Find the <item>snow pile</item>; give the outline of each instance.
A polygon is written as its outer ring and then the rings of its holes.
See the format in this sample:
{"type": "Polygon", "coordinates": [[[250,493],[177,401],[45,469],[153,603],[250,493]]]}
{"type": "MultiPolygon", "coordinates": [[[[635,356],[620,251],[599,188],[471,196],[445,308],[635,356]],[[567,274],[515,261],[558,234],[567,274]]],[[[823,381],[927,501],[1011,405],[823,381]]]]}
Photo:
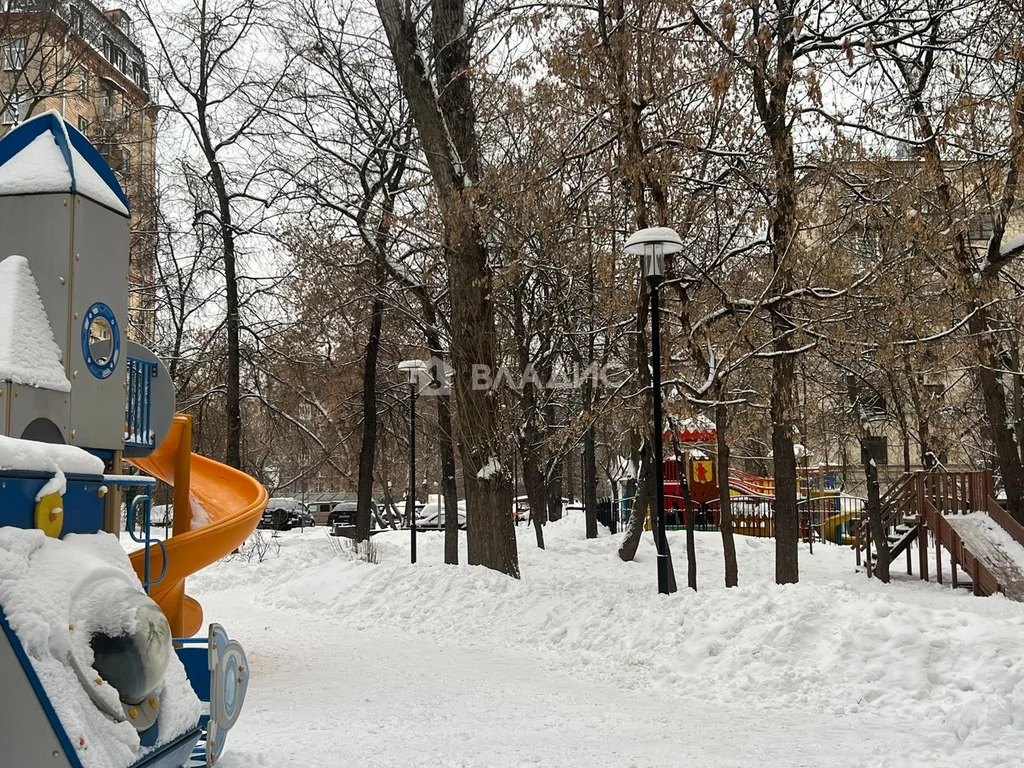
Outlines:
{"type": "MultiPolygon", "coordinates": [[[[519,582],[483,568],[443,566],[443,535],[418,536],[419,563],[409,566],[408,531],[386,532],[373,538],[380,564],[339,556],[333,540],[321,531],[281,536],[282,553],[261,563],[223,562],[193,577],[191,589],[225,626],[249,623],[249,635],[237,630],[254,661],[262,657],[277,685],[287,685],[282,663],[296,676],[311,667],[321,676],[337,665],[339,683],[361,678],[354,668],[337,662],[361,642],[379,650],[373,669],[395,669],[396,688],[380,687],[366,717],[388,722],[388,712],[430,708],[404,693],[405,680],[425,678],[423,687],[443,691],[453,682],[431,673],[435,647],[459,660],[488,658],[481,675],[450,695],[437,722],[455,721],[451,744],[415,743],[426,752],[419,765],[519,765],[524,763],[459,750],[474,730],[491,728],[491,748],[499,750],[515,714],[533,710],[533,702],[518,695],[541,677],[569,692],[581,685],[616,693],[604,703],[607,729],[626,717],[630,697],[647,695],[671,715],[672,732],[693,751],[702,728],[686,729],[689,719],[732,722],[735,739],[747,741],[747,760],[717,761],[722,742],[708,743],[693,765],[962,765],[984,757],[990,764],[1015,765],[1024,746],[1024,606],[999,597],[983,599],[911,578],[886,586],[855,573],[850,549],[816,543],[813,556],[801,548],[801,584],[774,585],[774,540],[736,537],[741,587],[723,588],[721,541],[718,533],[697,533],[700,592],[686,590],[685,534],[669,534],[681,591],[668,598],[657,594],[652,541],[646,533],[636,562],[623,564],[616,556],[620,535],[585,540],[581,515],[545,527],[546,551],[532,546],[533,530],[518,529],[523,578],[519,582]],[[490,685],[506,704],[509,719],[493,723],[459,701],[490,685]],[[764,743],[750,743],[751,732],[789,729],[800,732],[788,745],[788,760],[760,759],[764,743]],[[300,624],[301,664],[288,662],[288,644],[275,645],[271,633],[300,624]],[[403,649],[391,649],[391,638],[400,638],[403,649]],[[815,759],[829,749],[836,759],[815,759]]],[[[678,765],[653,760],[650,721],[623,756],[603,758],[604,765],[678,765]]],[[[268,749],[296,737],[278,714],[261,720],[250,737],[268,749]]],[[[383,753],[407,737],[385,729],[374,738],[383,753]]],[[[541,760],[550,765],[584,764],[568,746],[562,753],[541,760]]],[[[339,708],[330,692],[316,702],[317,712],[339,708]]],[[[316,755],[312,740],[309,754],[287,750],[269,759],[316,755]]],[[[402,765],[397,758],[373,765],[402,765]]],[[[262,706],[274,710],[273,693],[262,706]]]]}
{"type": "MultiPolygon", "coordinates": [[[[101,712],[86,690],[73,665],[78,664],[89,682],[100,677],[95,670],[90,638],[96,631],[114,636],[134,632],[146,606],[153,609],[116,538],[107,534],[69,535],[63,540],[48,538],[41,531],[0,528],[0,606],[21,643],[85,768],[123,768],[137,761],[147,750],[141,748],[138,734],[129,722],[116,722],[101,712]]],[[[176,656],[172,652],[159,696],[161,709],[158,745],[168,742],[196,724],[202,709],[176,656]]],[[[114,712],[121,711],[116,690],[105,684],[92,689],[100,704],[114,712]]]]}
{"type": "Polygon", "coordinates": [[[75,147],[68,137],[69,131],[78,132],[67,123],[56,110],[48,110],[26,121],[14,130],[22,130],[34,120],[56,117],[69,150],[70,165],[57,143],[56,138],[50,130],[43,132],[0,167],[0,195],[16,195],[50,193],[75,193],[88,198],[127,217],[129,213],[125,205],[117,194],[75,147]]]}
{"type": "Polygon", "coordinates": [[[104,461],[76,446],[53,444],[7,437],[0,435],[0,470],[17,470],[72,474],[82,474],[99,475],[104,473],[104,461]]]}
{"type": "Polygon", "coordinates": [[[56,341],[27,259],[13,254],[0,262],[0,381],[6,380],[18,384],[70,393],[71,387],[60,360],[62,353],[56,341]]]}

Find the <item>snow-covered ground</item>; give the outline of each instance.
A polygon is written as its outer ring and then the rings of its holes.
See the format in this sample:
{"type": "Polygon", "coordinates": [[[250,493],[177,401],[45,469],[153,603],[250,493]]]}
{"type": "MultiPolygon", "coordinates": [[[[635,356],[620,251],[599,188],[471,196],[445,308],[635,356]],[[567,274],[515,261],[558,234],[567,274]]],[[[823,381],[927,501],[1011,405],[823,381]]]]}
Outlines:
{"type": "MultiPolygon", "coordinates": [[[[408,531],[374,536],[380,563],[358,562],[322,529],[279,533],[280,551],[262,562],[226,560],[189,579],[187,590],[202,602],[208,621],[218,621],[247,648],[253,678],[242,717],[230,736],[222,766],[629,766],[948,766],[1020,764],[1024,743],[1024,605],[997,598],[979,598],[904,576],[888,587],[856,573],[851,550],[822,544],[801,552],[801,584],[779,588],[773,583],[774,541],[737,537],[741,587],[724,589],[719,534],[697,533],[700,591],[658,596],[652,544],[647,536],[634,564],[616,558],[617,535],[586,541],[579,516],[546,527],[547,552],[535,549],[531,530],[518,529],[523,578],[519,582],[481,568],[442,565],[442,533],[420,533],[418,565],[408,565],[408,531]]],[[[686,583],[684,533],[670,535],[678,580],[686,583]]]]}

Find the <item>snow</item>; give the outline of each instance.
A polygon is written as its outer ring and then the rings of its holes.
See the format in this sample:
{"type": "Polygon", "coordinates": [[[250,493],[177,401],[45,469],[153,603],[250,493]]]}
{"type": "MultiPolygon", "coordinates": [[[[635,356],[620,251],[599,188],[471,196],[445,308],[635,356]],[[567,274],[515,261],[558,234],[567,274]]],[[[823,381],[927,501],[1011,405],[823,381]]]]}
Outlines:
{"type": "MultiPolygon", "coordinates": [[[[645,766],[921,766],[1015,765],[1024,746],[1024,605],[999,598],[981,598],[896,573],[890,586],[855,572],[850,549],[816,543],[813,555],[801,544],[800,585],[774,585],[774,540],[736,537],[741,587],[724,589],[720,535],[696,532],[700,591],[658,596],[653,542],[646,532],[635,563],[617,559],[618,535],[585,540],[582,514],[546,526],[544,552],[534,547],[532,529],[517,530],[523,579],[517,581],[479,567],[443,565],[443,533],[418,535],[418,564],[409,565],[408,531],[385,532],[373,537],[380,563],[364,563],[321,530],[281,533],[281,552],[259,563],[235,559],[219,563],[190,578],[188,591],[247,648],[254,681],[221,765],[232,768],[260,765],[374,766],[645,766]]],[[[686,582],[685,533],[669,533],[677,577],[686,582]]]]}
{"type": "Polygon", "coordinates": [[[968,551],[980,560],[1001,585],[1006,594],[1017,599],[1024,600],[1024,547],[1019,543],[1001,526],[986,514],[978,512],[964,515],[946,515],[945,519],[961,538],[968,551]]]}
{"type": "Polygon", "coordinates": [[[477,473],[477,478],[487,480],[496,475],[500,472],[502,468],[500,463],[497,458],[491,457],[488,461],[477,473]]]}
{"type": "Polygon", "coordinates": [[[62,496],[66,491],[66,478],[63,472],[58,468],[55,473],[41,488],[37,493],[34,500],[38,502],[46,496],[51,494],[56,493],[62,496]]]}
{"type": "Polygon", "coordinates": [[[210,519],[206,510],[195,496],[190,495],[191,518],[190,527],[191,530],[196,530],[208,524],[210,519]]]}
{"type": "Polygon", "coordinates": [[[66,474],[83,474],[98,475],[103,473],[104,467],[103,461],[97,457],[76,446],[53,444],[7,437],[0,435],[0,470],[15,470],[49,472],[54,473],[60,471],[66,474]]]}
{"type": "Polygon", "coordinates": [[[12,255],[0,261],[0,380],[22,385],[70,393],[71,387],[61,362],[62,352],[56,341],[27,259],[17,255],[12,255]]]}
{"type": "Polygon", "coordinates": [[[1000,247],[1000,256],[1008,256],[1019,250],[1024,249],[1024,233],[1003,241],[1000,247]]]}
{"type": "Polygon", "coordinates": [[[990,562],[994,560],[1010,560],[1019,570],[1024,571],[1024,548],[1001,526],[984,513],[976,513],[965,515],[948,515],[944,518],[952,525],[963,538],[973,533],[969,547],[973,554],[990,562]]]}
{"type": "Polygon", "coordinates": [[[43,192],[69,192],[71,187],[71,174],[66,162],[52,134],[46,132],[38,136],[21,151],[0,167],[0,193],[7,195],[32,194],[43,192]]]}
{"type": "MultiPolygon", "coordinates": [[[[36,137],[23,149],[0,167],[0,195],[15,195],[49,193],[75,193],[107,207],[127,217],[129,213],[123,202],[68,140],[71,162],[69,166],[52,133],[47,131],[36,137]],[[72,170],[74,175],[74,190],[72,190],[72,170]]],[[[66,137],[67,124],[54,109],[31,118],[36,119],[56,114],[66,137]]]]}
{"type": "MultiPolygon", "coordinates": [[[[64,726],[84,768],[123,768],[137,761],[147,750],[140,747],[138,734],[128,721],[114,722],[99,707],[115,712],[121,709],[116,691],[107,683],[87,691],[83,684],[98,679],[90,640],[95,631],[115,635],[134,633],[154,605],[145,595],[117,538],[107,534],[70,535],[61,540],[46,537],[42,531],[0,527],[0,605],[30,660],[49,699],[64,726]]],[[[195,724],[202,709],[185,676],[184,668],[173,653],[167,653],[168,664],[159,693],[161,712],[158,744],[166,743],[195,724]]]]}

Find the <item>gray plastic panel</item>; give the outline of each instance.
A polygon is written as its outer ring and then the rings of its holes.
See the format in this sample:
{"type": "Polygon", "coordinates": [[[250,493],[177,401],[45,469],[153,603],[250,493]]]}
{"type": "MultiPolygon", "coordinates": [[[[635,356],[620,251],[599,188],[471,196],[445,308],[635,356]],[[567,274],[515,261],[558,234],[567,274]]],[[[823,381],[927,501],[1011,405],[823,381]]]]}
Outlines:
{"type": "Polygon", "coordinates": [[[72,764],[67,758],[39,700],[4,631],[0,630],[0,678],[4,684],[4,707],[0,722],[0,753],[4,766],[22,766],[36,768],[72,768],[72,764]]]}
{"type": "Polygon", "coordinates": [[[23,256],[28,260],[58,345],[64,353],[65,369],[69,368],[67,353],[69,340],[69,325],[68,321],[71,260],[71,230],[72,218],[70,194],[47,194],[22,196],[0,197],[0,232],[4,236],[0,248],[0,260],[14,254],[23,256]]]}
{"type": "Polygon", "coordinates": [[[72,282],[72,312],[69,351],[71,363],[71,444],[94,449],[121,450],[123,446],[125,421],[127,343],[125,336],[127,325],[129,226],[126,219],[88,200],[76,197],[74,201],[74,264],[72,282]],[[102,302],[111,310],[118,324],[118,352],[116,364],[107,378],[97,378],[88,368],[82,348],[83,327],[87,312],[96,302],[102,302]]]}
{"type": "Polygon", "coordinates": [[[10,417],[8,428],[10,436],[20,438],[29,424],[37,418],[44,418],[49,420],[60,430],[63,444],[69,443],[70,394],[13,384],[10,389],[10,417]]]}

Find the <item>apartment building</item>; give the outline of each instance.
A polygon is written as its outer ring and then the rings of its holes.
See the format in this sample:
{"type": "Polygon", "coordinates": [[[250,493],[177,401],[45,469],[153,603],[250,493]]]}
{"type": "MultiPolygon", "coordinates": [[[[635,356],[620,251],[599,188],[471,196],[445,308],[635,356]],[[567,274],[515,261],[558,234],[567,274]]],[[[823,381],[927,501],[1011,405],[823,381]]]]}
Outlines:
{"type": "Polygon", "coordinates": [[[25,119],[43,111],[56,110],[93,142],[113,169],[131,203],[130,302],[129,335],[142,343],[151,343],[154,324],[155,231],[156,227],[155,175],[156,106],[151,99],[145,55],[134,34],[132,21],[124,9],[104,8],[86,0],[6,0],[0,20],[0,136],[25,119]]]}

